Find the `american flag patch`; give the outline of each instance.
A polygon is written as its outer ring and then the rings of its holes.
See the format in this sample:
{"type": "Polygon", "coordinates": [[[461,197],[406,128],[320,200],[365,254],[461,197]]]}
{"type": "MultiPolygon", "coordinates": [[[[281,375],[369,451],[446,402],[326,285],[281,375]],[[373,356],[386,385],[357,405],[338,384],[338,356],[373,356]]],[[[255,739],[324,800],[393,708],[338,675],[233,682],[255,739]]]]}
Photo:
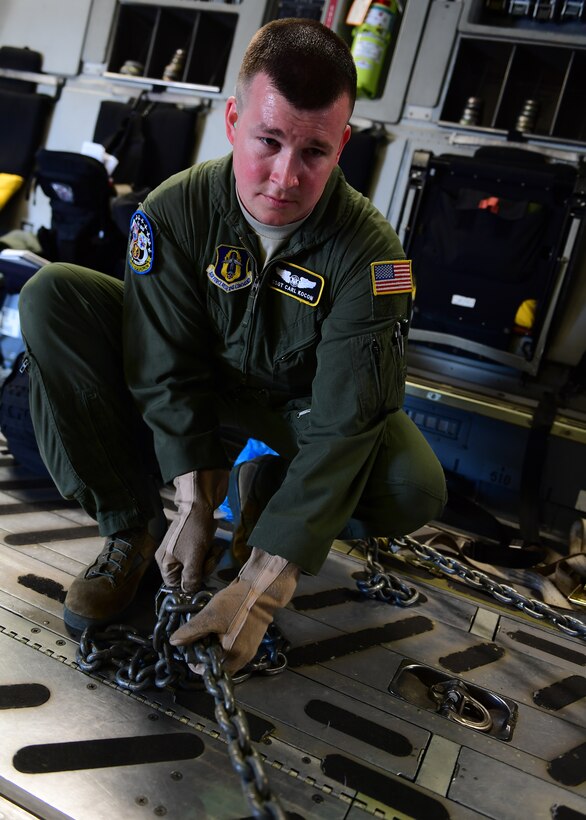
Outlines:
{"type": "Polygon", "coordinates": [[[373,287],[373,291],[375,295],[382,295],[390,293],[400,293],[411,292],[413,288],[411,270],[411,260],[397,260],[393,261],[382,261],[371,263],[371,267],[373,287]]]}

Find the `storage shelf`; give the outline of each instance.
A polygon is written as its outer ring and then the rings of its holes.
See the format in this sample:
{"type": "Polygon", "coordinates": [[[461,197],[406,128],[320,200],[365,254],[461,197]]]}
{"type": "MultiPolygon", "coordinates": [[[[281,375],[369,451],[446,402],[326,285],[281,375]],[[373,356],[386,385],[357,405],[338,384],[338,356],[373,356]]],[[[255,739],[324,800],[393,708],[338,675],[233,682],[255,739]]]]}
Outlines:
{"type": "MultiPolygon", "coordinates": [[[[510,14],[511,0],[500,3],[496,2],[490,3],[485,0],[464,0],[466,8],[460,30],[482,37],[508,37],[520,41],[541,41],[545,43],[576,45],[586,37],[586,12],[582,12],[581,18],[572,17],[568,14],[563,15],[564,6],[570,5],[559,1],[553,4],[553,15],[545,15],[545,4],[533,1],[525,3],[527,14],[510,14]]],[[[517,9],[521,12],[521,3],[517,9]]]]}
{"type": "Polygon", "coordinates": [[[210,96],[216,96],[221,92],[221,88],[217,86],[202,85],[172,81],[159,80],[154,78],[144,77],[133,77],[119,73],[106,71],[102,76],[106,79],[111,80],[115,82],[137,87],[155,87],[168,89],[170,91],[183,91],[205,97],[210,96]]]}
{"type": "Polygon", "coordinates": [[[239,17],[234,11],[243,7],[224,3],[201,3],[178,6],[149,3],[119,2],[114,27],[112,42],[107,62],[107,77],[115,78],[128,77],[130,82],[155,86],[167,86],[202,94],[213,94],[221,91],[224,84],[239,17]],[[173,78],[165,78],[166,69],[180,50],[183,58],[173,78]],[[135,74],[127,73],[134,63],[135,74]]]}
{"type": "Polygon", "coordinates": [[[515,131],[533,136],[580,143],[586,141],[586,111],[583,105],[583,96],[586,85],[586,51],[578,48],[482,39],[461,36],[458,45],[440,116],[440,123],[489,129],[504,133],[515,131]],[[477,121],[470,122],[470,108],[475,109],[477,121]]]}

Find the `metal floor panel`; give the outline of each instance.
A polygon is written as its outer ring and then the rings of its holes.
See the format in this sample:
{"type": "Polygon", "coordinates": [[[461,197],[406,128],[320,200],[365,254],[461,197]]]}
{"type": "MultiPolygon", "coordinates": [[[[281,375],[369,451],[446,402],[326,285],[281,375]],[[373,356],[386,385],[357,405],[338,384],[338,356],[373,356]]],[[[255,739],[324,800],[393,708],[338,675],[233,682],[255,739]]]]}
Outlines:
{"type": "MultiPolygon", "coordinates": [[[[354,579],[365,569],[361,556],[349,545],[337,543],[318,577],[302,576],[292,603],[277,618],[291,645],[288,670],[277,676],[254,676],[235,687],[237,700],[250,722],[253,744],[264,757],[268,779],[289,817],[358,820],[363,817],[471,820],[475,818],[555,820],[586,820],[586,645],[456,582],[446,581],[397,560],[390,570],[420,591],[420,601],[408,609],[359,598],[354,579]],[[428,675],[450,676],[504,698],[513,708],[507,739],[462,726],[439,714],[426,700],[428,675]]],[[[63,597],[74,575],[97,555],[102,545],[92,521],[74,505],[65,503],[51,486],[26,476],[5,453],[0,466],[0,819],[23,820],[28,817],[99,820],[111,817],[246,820],[251,813],[213,716],[213,700],[207,693],[168,689],[130,694],[116,686],[108,675],[82,673],[75,663],[76,644],[66,633],[61,618],[63,597]]],[[[154,624],[153,600],[159,581],[152,572],[125,620],[148,632],[154,624]]],[[[231,574],[224,569],[216,578],[216,587],[228,582],[231,574]]]]}

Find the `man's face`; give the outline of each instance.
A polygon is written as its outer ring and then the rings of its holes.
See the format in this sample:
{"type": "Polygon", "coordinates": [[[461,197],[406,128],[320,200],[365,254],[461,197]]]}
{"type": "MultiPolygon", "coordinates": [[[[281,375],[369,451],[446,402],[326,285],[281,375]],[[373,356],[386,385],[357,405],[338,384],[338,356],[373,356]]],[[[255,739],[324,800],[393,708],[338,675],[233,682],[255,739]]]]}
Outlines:
{"type": "Polygon", "coordinates": [[[328,107],[317,111],[297,109],[276,91],[266,74],[260,73],[255,76],[246,90],[243,104],[239,108],[233,96],[227,101],[225,119],[227,136],[233,147],[233,163],[237,187],[242,203],[252,216],[264,224],[280,226],[295,222],[308,214],[317,203],[351,133],[348,123],[350,108],[347,96],[341,97],[328,107]]]}

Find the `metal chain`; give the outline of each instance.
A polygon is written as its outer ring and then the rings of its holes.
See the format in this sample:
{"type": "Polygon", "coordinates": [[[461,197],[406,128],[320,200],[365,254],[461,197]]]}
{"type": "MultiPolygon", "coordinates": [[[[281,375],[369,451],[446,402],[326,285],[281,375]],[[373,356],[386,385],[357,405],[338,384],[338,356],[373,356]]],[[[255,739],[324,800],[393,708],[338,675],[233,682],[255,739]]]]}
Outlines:
{"type": "Polygon", "coordinates": [[[291,646],[275,623],[273,622],[269,626],[263,638],[255,657],[240,671],[232,675],[233,683],[240,683],[255,674],[274,675],[281,673],[287,668],[288,663],[286,653],[291,646]]]}
{"type": "Polygon", "coordinates": [[[472,587],[483,590],[493,596],[498,602],[514,606],[536,620],[547,621],[566,635],[586,640],[586,624],[576,618],[560,613],[543,602],[527,597],[510,586],[498,583],[485,574],[464,564],[453,557],[444,555],[432,547],[421,543],[409,536],[393,539],[393,544],[411,550],[422,561],[433,564],[442,573],[449,576],[456,576],[472,587]]]}
{"type": "Polygon", "coordinates": [[[356,581],[357,587],[364,596],[371,599],[377,599],[389,604],[407,607],[416,603],[419,598],[419,592],[414,588],[408,586],[396,576],[384,570],[383,566],[378,562],[379,548],[381,539],[386,545],[386,539],[369,538],[366,542],[367,578],[356,581]]]}
{"type": "Polygon", "coordinates": [[[157,619],[152,636],[144,637],[136,628],[122,624],[112,624],[105,627],[88,626],[81,636],[76,660],[79,666],[84,672],[95,672],[108,666],[116,667],[115,680],[119,686],[132,692],[139,692],[153,686],[160,688],[175,686],[182,688],[201,688],[201,678],[187,667],[181,647],[173,647],[169,641],[170,636],[188,617],[201,611],[212,597],[210,592],[200,592],[193,596],[162,587],[157,596],[157,619]]]}
{"type": "MultiPolygon", "coordinates": [[[[108,665],[116,667],[115,681],[123,688],[133,692],[139,692],[153,685],[157,687],[202,688],[202,683],[214,699],[216,720],[227,745],[232,766],[240,778],[242,790],[255,818],[262,820],[286,820],[286,814],[270,788],[261,757],[252,746],[249,727],[245,715],[236,704],[232,680],[223,669],[221,660],[222,650],[216,639],[207,639],[185,647],[173,647],[168,640],[172,633],[207,604],[213,595],[209,592],[201,592],[192,596],[163,586],[159,591],[156,602],[157,618],[153,633],[149,638],[142,637],[136,628],[124,625],[111,625],[101,629],[90,626],[82,634],[77,654],[77,664],[84,672],[96,672],[108,665]],[[197,665],[201,675],[192,670],[197,665]]],[[[275,674],[284,670],[287,664],[284,652],[288,645],[275,625],[266,634],[254,659],[234,680],[244,680],[254,673],[275,674]]]]}
{"type": "Polygon", "coordinates": [[[222,668],[221,659],[221,649],[217,641],[206,645],[200,641],[188,647],[186,655],[191,661],[202,665],[202,675],[206,689],[215,700],[215,717],[228,746],[228,750],[233,768],[240,777],[243,791],[255,818],[285,820],[287,816],[276,797],[271,792],[261,757],[251,745],[250,733],[245,716],[236,704],[232,682],[222,668]]]}

